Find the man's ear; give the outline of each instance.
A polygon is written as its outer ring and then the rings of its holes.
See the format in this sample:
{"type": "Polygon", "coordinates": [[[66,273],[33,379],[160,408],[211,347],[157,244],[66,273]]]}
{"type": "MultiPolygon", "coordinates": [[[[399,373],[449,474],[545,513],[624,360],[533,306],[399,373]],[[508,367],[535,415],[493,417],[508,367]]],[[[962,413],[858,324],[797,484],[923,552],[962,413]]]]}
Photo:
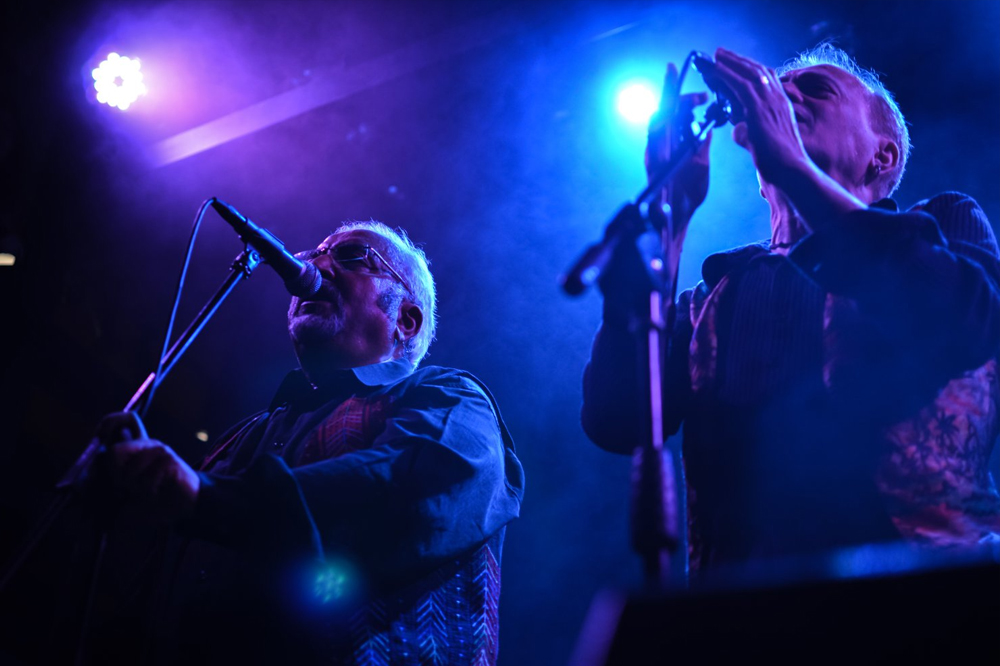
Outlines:
{"type": "Polygon", "coordinates": [[[423,314],[420,307],[404,298],[400,305],[396,323],[396,329],[399,336],[402,341],[408,341],[418,334],[422,327],[423,321],[423,314]]]}
{"type": "Polygon", "coordinates": [[[882,173],[895,169],[898,165],[900,160],[900,154],[899,147],[894,140],[887,138],[883,138],[880,142],[878,149],[873,158],[873,165],[877,165],[882,173]]]}

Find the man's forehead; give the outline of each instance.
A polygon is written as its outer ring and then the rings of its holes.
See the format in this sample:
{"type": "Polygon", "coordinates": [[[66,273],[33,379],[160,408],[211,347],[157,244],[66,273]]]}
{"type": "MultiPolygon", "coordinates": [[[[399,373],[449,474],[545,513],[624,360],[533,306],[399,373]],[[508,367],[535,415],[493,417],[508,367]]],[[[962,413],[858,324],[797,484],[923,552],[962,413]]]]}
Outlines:
{"type": "Polygon", "coordinates": [[[852,74],[837,66],[824,63],[795,69],[782,74],[780,80],[793,80],[802,76],[819,76],[827,79],[831,79],[838,83],[851,89],[862,90],[868,91],[863,83],[852,74]]]}
{"type": "Polygon", "coordinates": [[[374,247],[380,251],[385,249],[386,241],[381,235],[365,229],[352,229],[344,231],[335,232],[323,240],[319,246],[330,247],[352,242],[360,243],[374,247]]]}

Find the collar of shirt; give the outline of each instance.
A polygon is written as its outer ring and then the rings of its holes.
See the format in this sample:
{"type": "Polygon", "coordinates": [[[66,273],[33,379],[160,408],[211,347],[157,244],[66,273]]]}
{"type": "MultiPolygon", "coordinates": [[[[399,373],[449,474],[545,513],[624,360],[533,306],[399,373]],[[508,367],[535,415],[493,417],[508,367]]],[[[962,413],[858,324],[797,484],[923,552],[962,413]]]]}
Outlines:
{"type": "Polygon", "coordinates": [[[702,265],[702,277],[709,289],[713,289],[720,282],[722,278],[733,270],[746,265],[755,257],[769,254],[769,241],[765,240],[748,245],[714,254],[706,258],[702,265]]]}
{"type": "Polygon", "coordinates": [[[410,375],[414,371],[411,363],[404,358],[390,361],[338,371],[330,385],[322,388],[315,387],[310,383],[301,369],[293,370],[287,374],[276,392],[269,408],[271,411],[284,404],[320,405],[340,395],[348,395],[363,387],[372,388],[392,384],[410,375]]]}
{"type": "MultiPolygon", "coordinates": [[[[710,289],[714,288],[723,277],[732,271],[746,265],[752,260],[757,257],[769,254],[770,250],[770,240],[763,240],[751,244],[713,254],[706,258],[702,266],[702,278],[710,289]]],[[[899,208],[896,201],[887,197],[873,203],[868,207],[894,212],[898,212],[899,208]]]]}
{"type": "Polygon", "coordinates": [[[869,205],[870,208],[876,208],[886,210],[893,212],[899,212],[899,207],[896,201],[888,197],[886,197],[869,205]]]}

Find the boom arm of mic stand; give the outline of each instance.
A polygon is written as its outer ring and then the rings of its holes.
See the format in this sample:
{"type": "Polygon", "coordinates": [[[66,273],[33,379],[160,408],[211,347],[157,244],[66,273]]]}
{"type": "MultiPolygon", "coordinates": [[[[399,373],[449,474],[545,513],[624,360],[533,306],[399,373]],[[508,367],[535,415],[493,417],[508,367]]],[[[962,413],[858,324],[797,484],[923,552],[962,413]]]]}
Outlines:
{"type": "MultiPolygon", "coordinates": [[[[149,374],[126,405],[122,411],[132,411],[146,395],[151,386],[160,384],[187,350],[238,283],[251,275],[253,271],[261,262],[260,254],[248,247],[235,259],[229,276],[178,339],[165,356],[159,375],[155,372],[149,374]]],[[[71,489],[84,478],[94,458],[101,449],[102,444],[95,438],[84,452],[56,485],[57,489],[64,490],[71,489]]]]}
{"type": "Polygon", "coordinates": [[[568,295],[575,296],[579,295],[599,280],[610,261],[618,244],[624,240],[635,240],[643,231],[642,216],[638,214],[642,205],[649,205],[660,191],[682,166],[686,164],[703,144],[708,130],[719,123],[711,116],[711,108],[708,121],[699,134],[682,143],[666,164],[650,178],[650,182],[634,201],[622,207],[607,226],[603,240],[588,247],[582,255],[560,279],[561,286],[568,295]]]}

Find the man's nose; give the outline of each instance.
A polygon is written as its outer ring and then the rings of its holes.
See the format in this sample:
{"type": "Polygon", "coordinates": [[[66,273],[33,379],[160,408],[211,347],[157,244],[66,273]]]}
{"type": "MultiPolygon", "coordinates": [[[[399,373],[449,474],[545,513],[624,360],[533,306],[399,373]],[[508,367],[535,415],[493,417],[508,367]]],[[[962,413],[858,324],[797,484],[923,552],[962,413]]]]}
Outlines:
{"type": "Polygon", "coordinates": [[[802,97],[801,93],[793,81],[782,81],[781,84],[786,94],[792,102],[802,102],[802,97]]]}
{"type": "Polygon", "coordinates": [[[330,255],[329,253],[324,252],[309,260],[318,269],[325,279],[333,279],[336,273],[338,267],[335,261],[330,255]]]}

